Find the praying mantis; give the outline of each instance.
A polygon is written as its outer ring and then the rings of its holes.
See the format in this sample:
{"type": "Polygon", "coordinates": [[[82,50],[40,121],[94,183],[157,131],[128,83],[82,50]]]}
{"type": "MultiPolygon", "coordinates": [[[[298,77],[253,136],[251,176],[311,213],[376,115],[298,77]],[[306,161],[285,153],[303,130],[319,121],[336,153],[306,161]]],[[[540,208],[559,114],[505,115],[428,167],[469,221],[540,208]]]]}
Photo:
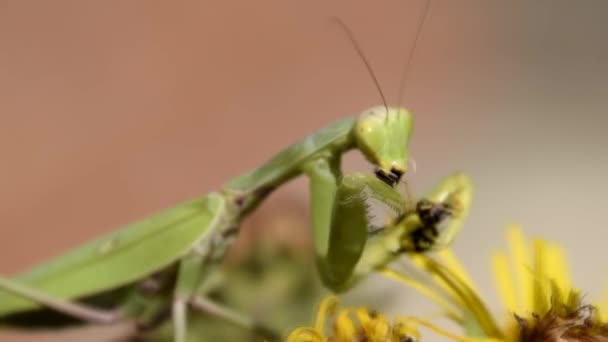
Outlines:
{"type": "Polygon", "coordinates": [[[47,308],[80,321],[96,324],[110,324],[123,321],[134,321],[143,329],[153,328],[169,316],[173,323],[175,342],[186,342],[188,314],[196,309],[218,313],[224,317],[254,328],[254,324],[204,297],[206,284],[237,235],[242,221],[277,188],[301,175],[309,179],[314,251],[320,277],[325,286],[335,292],[343,292],[353,287],[359,280],[405,253],[416,253],[444,247],[453,241],[467,214],[472,197],[472,183],[468,176],[459,172],[448,176],[423,198],[414,203],[412,198],[404,198],[396,187],[408,169],[409,143],[413,128],[412,114],[404,108],[383,106],[372,107],[356,117],[340,120],[293,144],[259,167],[226,183],[219,190],[177,205],[97,239],[11,278],[0,277],[0,324],[23,324],[29,314],[47,308]],[[374,175],[357,173],[344,175],[341,168],[341,155],[352,149],[359,150],[374,169],[374,175]],[[371,230],[367,203],[370,198],[380,201],[395,211],[395,217],[379,229],[371,230]]]}
{"type": "Polygon", "coordinates": [[[468,210],[472,195],[471,181],[466,175],[459,173],[449,176],[413,208],[394,187],[407,170],[409,138],[412,132],[413,118],[404,108],[375,107],[363,112],[357,119],[343,119],[292,145],[258,168],[226,183],[221,190],[178,205],[95,240],[11,279],[0,278],[0,319],[46,307],[83,321],[99,324],[107,324],[133,319],[144,326],[170,304],[176,342],[185,342],[187,308],[210,305],[199,291],[236,236],[241,221],[250,213],[275,189],[296,176],[303,175],[309,177],[313,233],[317,264],[323,283],[334,292],[342,292],[352,287],[359,279],[407,252],[419,252],[442,247],[450,243],[460,228],[468,210]],[[370,233],[366,201],[373,197],[396,211],[395,219],[377,232],[370,233]],[[340,164],[342,153],[357,148],[375,168],[375,176],[363,174],[342,174],[340,164]],[[111,297],[110,309],[93,308],[89,302],[102,296],[111,297]],[[174,273],[167,285],[158,279],[170,272],[174,273]],[[440,226],[448,217],[450,223],[440,231],[440,226]]]}

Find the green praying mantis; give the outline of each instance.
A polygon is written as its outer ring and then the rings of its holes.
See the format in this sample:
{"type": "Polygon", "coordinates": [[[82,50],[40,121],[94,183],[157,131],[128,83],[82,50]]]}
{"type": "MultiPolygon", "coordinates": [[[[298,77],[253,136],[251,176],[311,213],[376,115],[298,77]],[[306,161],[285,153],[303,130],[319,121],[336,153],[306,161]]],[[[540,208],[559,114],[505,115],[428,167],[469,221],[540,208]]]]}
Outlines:
{"type": "MultiPolygon", "coordinates": [[[[461,172],[448,176],[423,198],[414,203],[412,198],[404,198],[396,187],[408,169],[409,142],[413,127],[413,117],[405,108],[391,107],[385,105],[368,109],[357,117],[340,120],[293,144],[254,170],[229,181],[219,190],[177,205],[90,242],[12,278],[0,278],[0,324],[27,325],[33,315],[45,308],[82,322],[97,324],[110,324],[123,321],[133,321],[143,329],[152,329],[167,318],[172,318],[175,342],[186,342],[188,314],[194,310],[212,312],[244,325],[263,330],[250,321],[205,298],[206,284],[238,233],[241,222],[277,188],[296,177],[303,175],[309,178],[314,248],[320,278],[326,287],[335,292],[343,292],[351,288],[361,279],[375,270],[380,269],[405,253],[420,253],[449,245],[460,229],[470,207],[473,187],[470,178],[461,172]],[[357,173],[343,174],[341,167],[341,155],[352,149],[358,149],[374,168],[374,175],[357,173]],[[371,230],[368,205],[369,199],[375,199],[395,211],[395,216],[381,228],[371,230]]],[[[259,331],[269,337],[269,332],[259,331]]]]}
{"type": "Polygon", "coordinates": [[[472,198],[471,180],[461,172],[447,177],[413,208],[394,187],[408,168],[408,143],[413,123],[411,114],[403,108],[373,107],[356,118],[341,120],[292,145],[258,168],[226,183],[221,190],[178,205],[95,240],[11,279],[0,278],[0,319],[47,307],[86,322],[104,324],[133,319],[143,325],[170,305],[176,341],[185,341],[187,308],[203,304],[205,299],[199,291],[236,236],[241,221],[250,213],[275,189],[296,176],[303,175],[309,177],[314,243],[317,262],[322,281],[332,291],[341,292],[350,288],[360,279],[374,270],[383,267],[405,252],[421,252],[445,246],[451,242],[462,225],[472,198]],[[366,202],[370,197],[379,200],[395,210],[397,216],[383,228],[371,234],[366,202]],[[357,148],[375,168],[375,176],[363,174],[342,174],[340,164],[342,153],[357,148]],[[158,274],[175,269],[168,292],[163,283],[146,290],[146,283],[154,283],[158,274]],[[108,304],[110,309],[93,308],[86,299],[105,296],[119,301],[108,304]]]}

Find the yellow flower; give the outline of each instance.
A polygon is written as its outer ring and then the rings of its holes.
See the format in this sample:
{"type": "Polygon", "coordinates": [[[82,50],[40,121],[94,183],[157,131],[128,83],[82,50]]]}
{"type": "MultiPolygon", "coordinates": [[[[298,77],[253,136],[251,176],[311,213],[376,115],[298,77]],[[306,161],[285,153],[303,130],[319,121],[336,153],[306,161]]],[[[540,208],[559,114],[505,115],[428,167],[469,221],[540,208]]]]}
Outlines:
{"type": "Polygon", "coordinates": [[[350,308],[346,307],[340,308],[339,301],[334,295],[323,300],[318,311],[314,327],[299,327],[288,336],[287,342],[349,342],[356,341],[379,342],[414,342],[418,340],[418,332],[415,324],[406,320],[397,320],[392,324],[381,313],[365,308],[350,308]]]}
{"type": "Polygon", "coordinates": [[[388,268],[381,271],[384,275],[413,287],[421,293],[437,303],[448,317],[462,326],[467,337],[451,339],[459,341],[468,340],[472,337],[480,341],[534,342],[538,341],[587,342],[608,342],[608,290],[604,299],[593,306],[581,304],[580,292],[572,286],[564,252],[558,245],[539,239],[533,240],[530,249],[519,227],[512,227],[507,230],[509,248],[508,253],[504,251],[496,252],[492,257],[492,266],[498,290],[506,312],[507,320],[500,326],[478,295],[475,285],[460,263],[450,250],[440,251],[436,259],[422,254],[411,257],[415,266],[427,272],[431,277],[430,284],[420,279],[413,278],[388,268]]]}

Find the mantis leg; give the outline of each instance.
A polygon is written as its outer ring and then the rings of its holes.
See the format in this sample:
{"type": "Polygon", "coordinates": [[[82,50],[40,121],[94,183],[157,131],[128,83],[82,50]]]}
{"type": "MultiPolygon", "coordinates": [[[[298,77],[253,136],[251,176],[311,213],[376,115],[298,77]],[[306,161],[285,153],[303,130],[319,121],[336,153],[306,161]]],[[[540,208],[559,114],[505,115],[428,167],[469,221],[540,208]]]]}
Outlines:
{"type": "MultiPolygon", "coordinates": [[[[328,159],[322,158],[313,161],[305,166],[305,170],[310,180],[310,195],[313,230],[313,235],[314,245],[320,276],[325,285],[334,290],[339,280],[334,277],[332,268],[328,261],[331,227],[334,214],[337,191],[340,180],[339,159],[328,159]]],[[[357,249],[356,245],[353,249],[357,249]]]]}
{"type": "Polygon", "coordinates": [[[181,299],[176,298],[173,303],[172,310],[173,323],[174,335],[174,342],[186,342],[187,324],[187,309],[185,301],[181,299]]]}
{"type": "Polygon", "coordinates": [[[0,277],[0,288],[19,296],[29,299],[47,307],[67,315],[90,323],[101,324],[112,324],[120,321],[125,318],[117,312],[101,310],[82,304],[67,300],[56,298],[34,288],[21,284],[16,281],[0,277]]]}
{"type": "Polygon", "coordinates": [[[311,205],[315,247],[318,265],[321,277],[326,286],[337,292],[346,290],[353,271],[364,249],[369,233],[368,229],[369,223],[367,197],[375,198],[392,207],[399,213],[405,205],[399,193],[394,189],[374,177],[357,174],[342,177],[339,170],[339,160],[333,159],[318,159],[305,166],[305,170],[310,179],[311,205]]]}
{"type": "Polygon", "coordinates": [[[175,295],[172,307],[172,311],[174,327],[174,342],[185,342],[187,331],[187,313],[190,308],[221,318],[252,331],[271,341],[280,340],[280,336],[268,328],[256,323],[252,318],[227,307],[223,306],[197,294],[208,270],[209,263],[199,255],[192,253],[181,261],[175,295]]]}
{"type": "Polygon", "coordinates": [[[331,266],[335,278],[339,280],[341,288],[348,289],[352,283],[355,269],[368,245],[370,239],[384,229],[371,226],[370,219],[373,215],[370,206],[370,200],[375,200],[393,209],[395,215],[400,215],[405,207],[405,202],[397,191],[375,177],[361,174],[344,175],[339,185],[337,194],[334,214],[331,225],[330,246],[328,257],[328,262],[331,266]]]}
{"type": "Polygon", "coordinates": [[[172,307],[172,316],[174,328],[174,342],[185,342],[187,330],[187,311],[189,303],[196,293],[206,271],[205,269],[208,264],[206,256],[200,254],[195,251],[192,251],[180,261],[177,280],[172,307]]]}
{"type": "MultiPolygon", "coordinates": [[[[210,275],[216,268],[220,261],[214,253],[214,247],[217,248],[220,244],[211,236],[210,240],[200,242],[198,247],[193,248],[187,255],[180,260],[172,307],[172,315],[174,326],[174,342],[185,342],[187,331],[187,313],[192,301],[204,286],[210,275]]],[[[223,232],[230,229],[231,221],[229,220],[213,228],[219,232],[223,232]]]]}
{"type": "Polygon", "coordinates": [[[236,311],[233,309],[220,304],[208,298],[200,296],[193,297],[190,302],[192,308],[200,311],[223,319],[236,325],[244,328],[255,333],[266,340],[271,341],[277,341],[281,339],[281,335],[267,327],[264,326],[259,323],[253,318],[240,312],[236,311]]]}

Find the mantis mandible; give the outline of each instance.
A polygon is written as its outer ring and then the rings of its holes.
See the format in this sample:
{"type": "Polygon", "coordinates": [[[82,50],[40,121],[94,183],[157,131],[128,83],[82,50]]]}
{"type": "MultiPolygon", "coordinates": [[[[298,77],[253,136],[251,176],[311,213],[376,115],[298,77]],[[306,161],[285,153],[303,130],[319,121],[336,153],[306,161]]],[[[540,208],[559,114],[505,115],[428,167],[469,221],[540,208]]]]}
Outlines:
{"type": "Polygon", "coordinates": [[[131,319],[143,327],[153,327],[168,309],[174,326],[174,342],[186,341],[187,317],[190,308],[208,308],[217,304],[204,299],[205,283],[237,235],[241,221],[249,214],[275,189],[291,179],[303,175],[309,178],[314,248],[319,273],[324,284],[334,292],[342,292],[353,286],[360,278],[385,265],[403,253],[424,251],[444,246],[450,243],[460,228],[471,201],[472,186],[468,176],[455,174],[448,177],[431,193],[412,207],[394,187],[406,172],[409,158],[408,147],[413,125],[412,115],[406,109],[388,106],[372,107],[355,118],[340,120],[293,144],[256,169],[229,181],[219,190],[168,209],[95,240],[10,279],[0,277],[0,322],[19,322],[19,315],[25,315],[45,307],[81,321],[99,324],[108,324],[131,319]],[[378,232],[370,233],[366,199],[374,197],[395,210],[396,217],[378,232]],[[343,175],[341,168],[341,155],[355,148],[374,166],[374,176],[361,174],[343,175]],[[440,229],[446,218],[452,219],[446,227],[440,229]]]}

